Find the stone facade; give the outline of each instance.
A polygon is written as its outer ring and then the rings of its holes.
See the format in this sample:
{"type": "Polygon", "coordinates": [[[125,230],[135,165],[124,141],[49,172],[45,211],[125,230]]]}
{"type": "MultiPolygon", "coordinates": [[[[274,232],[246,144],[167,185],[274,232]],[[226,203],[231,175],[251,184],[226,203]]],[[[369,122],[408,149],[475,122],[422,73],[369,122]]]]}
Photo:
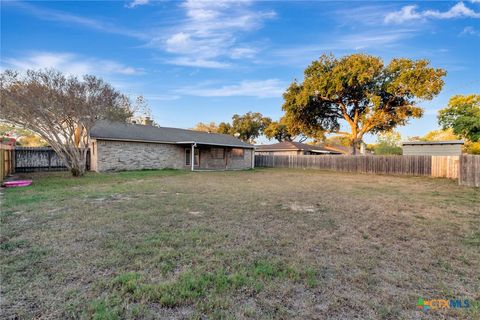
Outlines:
{"type": "MultiPolygon", "coordinates": [[[[169,168],[190,170],[191,166],[186,164],[186,149],[190,149],[191,145],[185,145],[138,142],[116,141],[93,139],[91,145],[91,170],[99,172],[122,170],[157,169],[169,168]]],[[[230,170],[247,169],[252,167],[253,159],[253,149],[242,148],[244,157],[234,156],[233,148],[228,147],[198,146],[199,154],[199,165],[194,168],[198,170],[230,170]],[[223,158],[213,155],[212,148],[219,148],[223,149],[223,158]]]]}

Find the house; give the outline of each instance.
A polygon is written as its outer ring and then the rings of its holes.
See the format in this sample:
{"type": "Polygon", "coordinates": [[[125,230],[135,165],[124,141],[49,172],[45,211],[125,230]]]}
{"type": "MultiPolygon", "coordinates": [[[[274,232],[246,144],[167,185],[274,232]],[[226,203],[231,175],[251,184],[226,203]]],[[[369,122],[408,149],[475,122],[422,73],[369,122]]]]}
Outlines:
{"type": "Polygon", "coordinates": [[[465,141],[459,140],[453,140],[451,141],[418,141],[404,142],[402,143],[403,155],[420,155],[443,156],[460,156],[462,153],[462,149],[465,141]]]}
{"type": "Polygon", "coordinates": [[[288,141],[284,141],[279,143],[267,145],[260,145],[256,146],[255,153],[259,155],[323,155],[338,155],[346,153],[341,150],[332,147],[311,145],[298,142],[288,141]]]}
{"type": "Polygon", "coordinates": [[[100,121],[91,129],[90,162],[91,170],[99,172],[117,170],[156,169],[167,168],[197,170],[231,170],[252,168],[254,164],[254,146],[246,143],[230,135],[209,133],[183,129],[134,124],[100,121]]]}

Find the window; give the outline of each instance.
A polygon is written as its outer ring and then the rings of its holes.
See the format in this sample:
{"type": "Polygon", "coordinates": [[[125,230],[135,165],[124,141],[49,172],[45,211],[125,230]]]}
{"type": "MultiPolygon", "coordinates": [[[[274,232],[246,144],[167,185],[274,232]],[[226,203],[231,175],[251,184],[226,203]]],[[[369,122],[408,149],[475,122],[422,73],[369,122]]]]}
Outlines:
{"type": "Polygon", "coordinates": [[[238,148],[233,148],[231,152],[232,156],[232,158],[243,159],[244,157],[244,149],[238,148]]]}
{"type": "Polygon", "coordinates": [[[211,155],[213,159],[224,159],[224,148],[211,148],[211,155]]]}
{"type": "MultiPolygon", "coordinates": [[[[186,148],[185,151],[185,164],[186,166],[190,166],[191,164],[191,148],[186,148]]],[[[194,149],[194,166],[198,166],[199,164],[199,149],[194,149]]]]}

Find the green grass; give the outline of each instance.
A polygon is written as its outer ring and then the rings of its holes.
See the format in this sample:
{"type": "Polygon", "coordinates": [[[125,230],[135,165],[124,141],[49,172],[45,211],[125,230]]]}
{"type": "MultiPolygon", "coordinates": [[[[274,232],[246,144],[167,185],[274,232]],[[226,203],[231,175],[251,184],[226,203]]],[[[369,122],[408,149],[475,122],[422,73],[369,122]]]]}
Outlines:
{"type": "MultiPolygon", "coordinates": [[[[419,295],[426,299],[459,296],[477,300],[480,266],[479,237],[478,190],[460,187],[448,180],[437,179],[348,174],[303,170],[275,170],[257,169],[238,172],[195,172],[160,170],[98,174],[90,173],[82,178],[72,178],[66,173],[32,174],[33,184],[29,187],[4,190],[2,195],[0,249],[2,287],[1,316],[5,318],[126,319],[184,318],[189,319],[293,319],[319,318],[340,319],[356,317],[369,319],[435,318],[438,314],[421,314],[414,307],[419,295]]],[[[478,306],[468,311],[441,313],[444,318],[474,319],[478,312],[478,306]]]]}

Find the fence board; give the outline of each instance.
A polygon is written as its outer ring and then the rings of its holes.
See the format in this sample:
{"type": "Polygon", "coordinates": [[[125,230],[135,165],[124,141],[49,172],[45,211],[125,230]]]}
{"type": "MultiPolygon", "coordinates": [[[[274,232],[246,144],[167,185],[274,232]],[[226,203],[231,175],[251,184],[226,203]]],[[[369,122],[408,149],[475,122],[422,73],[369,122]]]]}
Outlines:
{"type": "Polygon", "coordinates": [[[442,177],[446,178],[457,179],[459,175],[459,156],[432,156],[432,177],[442,177]]]}
{"type": "MultiPolygon", "coordinates": [[[[299,168],[309,168],[348,172],[374,173],[379,174],[408,175],[417,175],[428,176],[432,175],[432,156],[415,156],[411,155],[403,156],[347,156],[325,155],[255,155],[255,167],[276,167],[299,168]]],[[[447,166],[450,162],[448,160],[444,170],[448,169],[452,172],[456,171],[447,166]]],[[[455,174],[444,172],[442,176],[452,176],[455,174]]]]}
{"type": "Polygon", "coordinates": [[[0,143],[0,182],[2,182],[6,176],[10,175],[14,170],[13,160],[15,156],[14,155],[13,148],[12,146],[0,143]]]}
{"type": "Polygon", "coordinates": [[[460,168],[459,183],[460,185],[476,187],[480,187],[480,155],[462,155],[460,158],[460,168]]]}

